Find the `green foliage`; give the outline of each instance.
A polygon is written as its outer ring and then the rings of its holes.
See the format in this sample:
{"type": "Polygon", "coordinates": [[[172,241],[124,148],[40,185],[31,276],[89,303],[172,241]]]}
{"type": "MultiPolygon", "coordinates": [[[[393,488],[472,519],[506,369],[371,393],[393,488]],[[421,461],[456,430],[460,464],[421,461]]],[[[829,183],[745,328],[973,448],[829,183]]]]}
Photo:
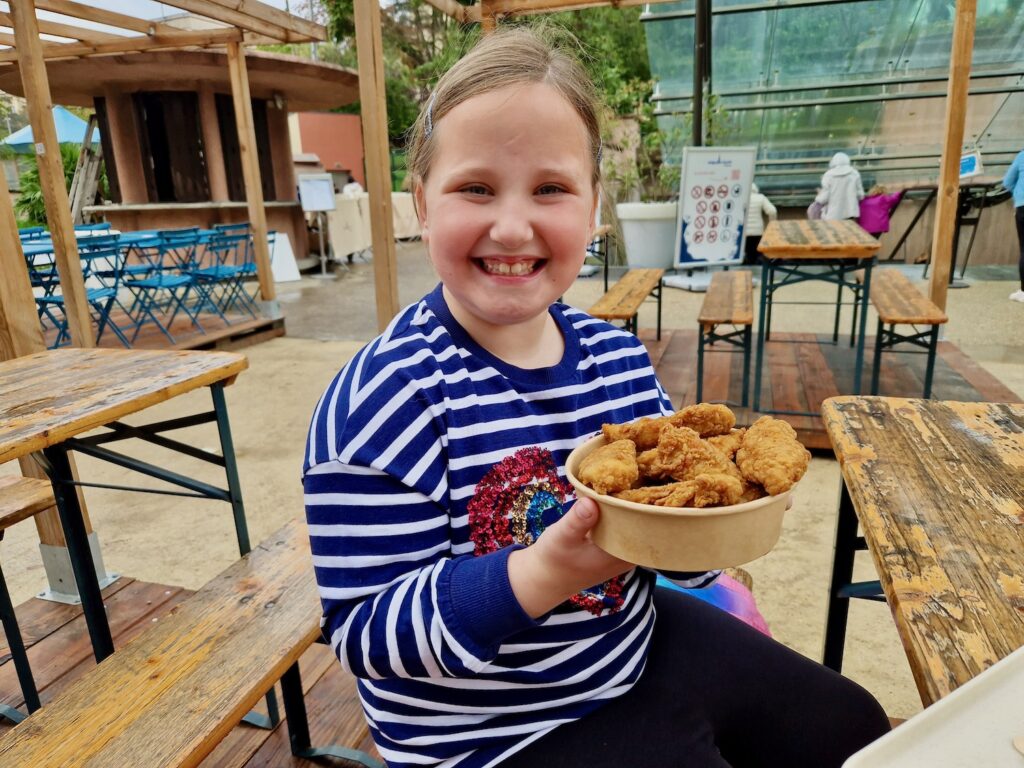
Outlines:
{"type": "MultiPolygon", "coordinates": [[[[33,155],[29,166],[20,176],[21,191],[15,203],[19,226],[47,226],[46,210],[41,187],[38,165],[33,155]]],[[[64,173],[66,190],[70,191],[81,148],[72,144],[62,144],[60,147],[64,173]]],[[[107,186],[105,168],[100,175],[98,188],[102,192],[107,186]]]]}

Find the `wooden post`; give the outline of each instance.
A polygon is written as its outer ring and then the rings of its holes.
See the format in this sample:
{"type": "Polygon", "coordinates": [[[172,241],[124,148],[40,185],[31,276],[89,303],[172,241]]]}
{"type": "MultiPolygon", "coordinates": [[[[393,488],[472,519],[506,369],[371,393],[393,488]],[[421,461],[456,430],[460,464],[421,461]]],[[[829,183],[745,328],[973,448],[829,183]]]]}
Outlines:
{"type": "MultiPolygon", "coordinates": [[[[35,307],[34,299],[18,231],[14,210],[9,193],[0,189],[0,272],[4,277],[0,282],[0,361],[44,351],[45,344],[35,307]]],[[[40,542],[55,547],[65,547],[62,530],[56,508],[51,508],[34,517],[40,542]]],[[[47,479],[42,469],[29,455],[18,460],[23,476],[47,479]]],[[[87,532],[92,530],[80,488],[79,497],[87,532]]],[[[72,461],[72,470],[76,471],[72,461]]]]}
{"type": "Polygon", "coordinates": [[[252,106],[244,52],[239,42],[228,42],[227,49],[230,77],[248,211],[254,242],[256,263],[261,295],[265,301],[275,300],[276,291],[270,264],[270,257],[267,239],[267,228],[252,110],[252,106]]]}
{"type": "Polygon", "coordinates": [[[397,275],[391,191],[390,161],[379,0],[354,0],[362,127],[370,212],[378,328],[383,331],[399,309],[397,285],[397,275]]]}
{"type": "Polygon", "coordinates": [[[481,27],[483,34],[488,35],[495,31],[497,27],[497,19],[490,0],[480,0],[481,12],[481,27]]]}
{"type": "Polygon", "coordinates": [[[948,285],[955,256],[952,251],[959,192],[959,166],[962,150],[970,71],[973,47],[977,0],[957,0],[947,95],[944,141],[941,161],[932,248],[929,290],[931,300],[942,309],[946,309],[948,285]]]}
{"type": "Polygon", "coordinates": [[[33,133],[41,187],[59,276],[72,343],[81,347],[91,347],[95,344],[81,265],[77,248],[61,156],[52,113],[52,105],[38,25],[32,0],[10,0],[9,7],[13,21],[20,72],[33,133]]]}
{"type": "Polygon", "coordinates": [[[198,97],[200,122],[202,131],[203,143],[211,200],[215,202],[227,201],[230,199],[223,154],[215,96],[209,84],[200,82],[198,97]]]}

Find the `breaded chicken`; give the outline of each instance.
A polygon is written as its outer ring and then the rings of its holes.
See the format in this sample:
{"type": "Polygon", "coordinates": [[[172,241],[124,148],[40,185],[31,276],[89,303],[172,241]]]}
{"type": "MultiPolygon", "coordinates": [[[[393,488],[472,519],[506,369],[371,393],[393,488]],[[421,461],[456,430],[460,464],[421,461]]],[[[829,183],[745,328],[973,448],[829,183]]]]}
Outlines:
{"type": "Polygon", "coordinates": [[[735,415],[726,405],[718,404],[700,403],[683,408],[667,418],[673,426],[689,428],[698,433],[700,437],[705,438],[713,436],[726,435],[732,430],[736,423],[735,415]]]}
{"type": "Polygon", "coordinates": [[[718,404],[707,404],[703,403],[686,407],[667,417],[649,418],[645,417],[626,424],[604,424],[601,430],[609,442],[624,439],[632,440],[636,445],[638,451],[643,451],[656,447],[663,429],[667,426],[684,427],[694,430],[702,437],[727,435],[735,424],[735,416],[727,406],[718,404]]]}
{"type": "Polygon", "coordinates": [[[636,446],[631,440],[617,440],[594,450],[579,464],[578,479],[600,494],[609,494],[628,489],[637,484],[639,473],[636,458],[636,446]]]}
{"type": "Polygon", "coordinates": [[[651,471],[650,477],[670,477],[679,481],[691,480],[702,474],[710,474],[731,476],[739,480],[741,475],[735,464],[709,442],[701,439],[695,431],[688,428],[668,425],[662,431],[656,451],[656,457],[650,461],[648,456],[644,455],[644,467],[651,471]]]}
{"type": "Polygon", "coordinates": [[[764,415],[748,429],[736,454],[736,463],[745,479],[762,485],[769,495],[776,495],[790,489],[805,473],[811,457],[809,452],[798,440],[792,427],[784,421],[764,415]]]}
{"type": "Polygon", "coordinates": [[[628,490],[613,494],[620,499],[666,507],[704,507],[730,505],[738,501],[742,493],[743,486],[741,480],[729,475],[704,473],[691,480],[628,490]]]}
{"type": "Polygon", "coordinates": [[[745,428],[733,429],[726,434],[708,437],[707,441],[723,453],[728,459],[733,459],[740,445],[742,438],[746,431],[745,428]]]}

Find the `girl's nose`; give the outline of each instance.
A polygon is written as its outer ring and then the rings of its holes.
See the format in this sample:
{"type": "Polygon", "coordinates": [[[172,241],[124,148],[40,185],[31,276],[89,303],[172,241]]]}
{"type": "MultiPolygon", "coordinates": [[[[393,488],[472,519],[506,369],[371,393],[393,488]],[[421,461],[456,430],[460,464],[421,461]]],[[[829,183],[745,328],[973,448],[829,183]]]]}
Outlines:
{"type": "Polygon", "coordinates": [[[528,216],[523,206],[511,201],[496,207],[495,217],[490,230],[490,238],[497,244],[508,250],[514,250],[523,246],[533,238],[532,226],[528,216]]]}

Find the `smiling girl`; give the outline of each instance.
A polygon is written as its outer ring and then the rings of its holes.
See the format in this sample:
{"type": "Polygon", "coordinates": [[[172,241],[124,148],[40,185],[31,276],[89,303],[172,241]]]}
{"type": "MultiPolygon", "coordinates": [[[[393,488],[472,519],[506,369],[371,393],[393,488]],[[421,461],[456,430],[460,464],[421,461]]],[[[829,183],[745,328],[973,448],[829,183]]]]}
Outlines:
{"type": "MultiPolygon", "coordinates": [[[[574,501],[563,474],[568,452],[606,424],[673,411],[637,338],[555,300],[574,282],[593,231],[600,179],[600,135],[593,89],[575,61],[519,28],[486,37],[441,79],[414,129],[408,157],[424,241],[441,284],[397,316],[383,334],[357,353],[329,386],[313,413],[303,474],[312,550],[324,610],[323,629],[343,665],[359,679],[359,692],[374,740],[390,766],[646,766],[839,766],[849,754],[888,729],[885,716],[867,692],[716,609],[681,593],[654,589],[655,573],[605,554],[587,536],[599,517],[592,501],[574,501]]],[[[682,580],[690,588],[710,584],[718,573],[692,574],[682,580]]]]}

